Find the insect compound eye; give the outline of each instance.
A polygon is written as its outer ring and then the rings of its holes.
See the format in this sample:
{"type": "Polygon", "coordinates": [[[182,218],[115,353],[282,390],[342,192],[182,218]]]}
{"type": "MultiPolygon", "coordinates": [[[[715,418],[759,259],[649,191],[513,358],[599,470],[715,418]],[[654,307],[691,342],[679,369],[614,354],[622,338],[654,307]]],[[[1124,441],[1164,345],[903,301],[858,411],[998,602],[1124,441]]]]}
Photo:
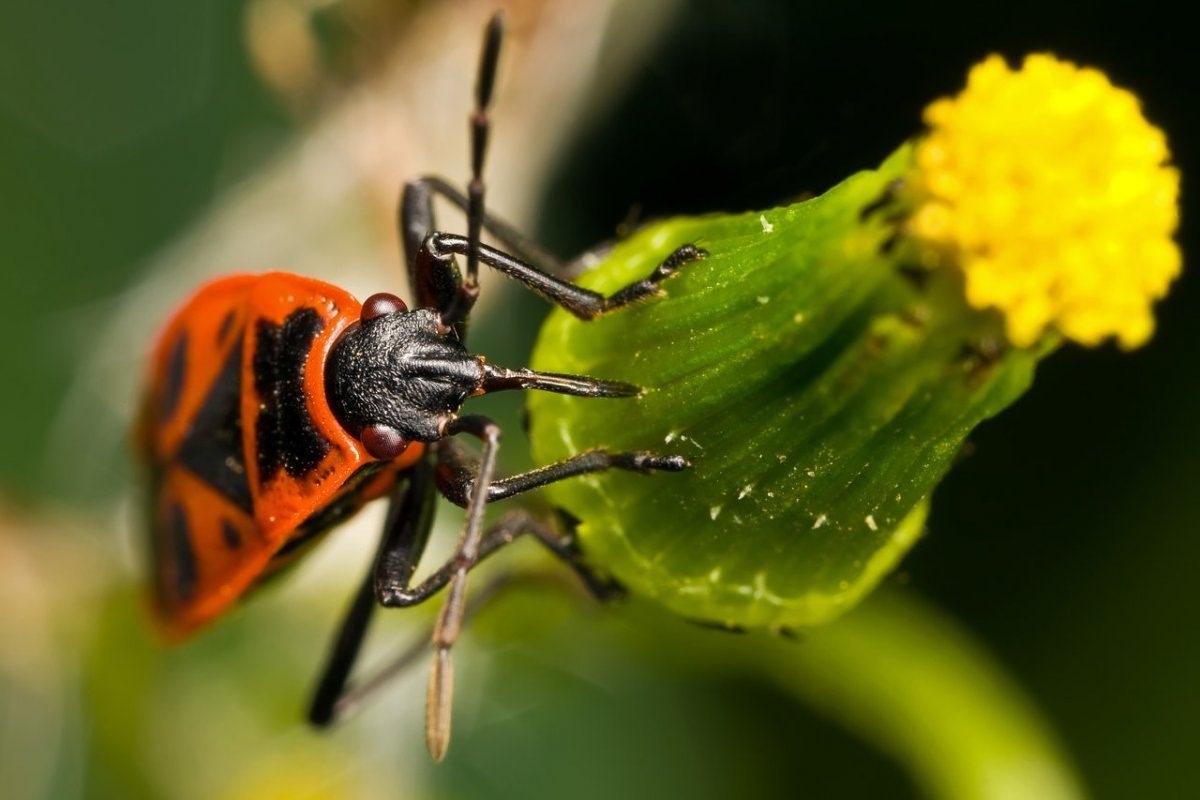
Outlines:
{"type": "Polygon", "coordinates": [[[383,315],[409,310],[406,304],[401,298],[389,293],[377,293],[372,295],[364,302],[361,313],[361,320],[367,321],[383,315]]]}
{"type": "Polygon", "coordinates": [[[398,431],[386,425],[372,425],[364,428],[360,437],[363,444],[369,453],[376,458],[383,460],[393,460],[403,453],[408,446],[408,442],[404,440],[398,431]]]}

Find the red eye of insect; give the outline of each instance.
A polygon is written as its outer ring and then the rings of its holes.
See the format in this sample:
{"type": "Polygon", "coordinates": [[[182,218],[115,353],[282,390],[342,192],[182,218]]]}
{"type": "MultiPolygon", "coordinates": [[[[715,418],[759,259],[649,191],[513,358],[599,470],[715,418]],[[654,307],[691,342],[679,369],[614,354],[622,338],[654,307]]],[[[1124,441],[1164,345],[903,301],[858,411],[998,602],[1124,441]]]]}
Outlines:
{"type": "Polygon", "coordinates": [[[382,460],[392,460],[400,456],[408,448],[408,442],[402,438],[398,431],[390,427],[382,425],[374,425],[364,428],[360,438],[368,452],[373,456],[382,460]]]}
{"type": "Polygon", "coordinates": [[[406,304],[401,298],[389,293],[376,293],[367,298],[362,307],[361,320],[367,321],[383,315],[409,310],[406,304]]]}

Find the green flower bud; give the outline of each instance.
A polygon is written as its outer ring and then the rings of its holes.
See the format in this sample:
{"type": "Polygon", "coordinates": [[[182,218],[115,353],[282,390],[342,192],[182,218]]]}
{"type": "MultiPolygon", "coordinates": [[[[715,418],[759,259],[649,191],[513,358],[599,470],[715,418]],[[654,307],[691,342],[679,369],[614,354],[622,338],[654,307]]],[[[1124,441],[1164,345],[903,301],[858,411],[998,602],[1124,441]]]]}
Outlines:
{"type": "Polygon", "coordinates": [[[912,271],[904,260],[909,248],[889,246],[897,231],[889,206],[892,185],[911,170],[912,150],[905,146],[876,171],[857,174],[819,198],[771,211],[674,219],[648,226],[620,244],[579,283],[605,293],[644,276],[677,247],[692,242],[710,253],[664,284],[666,296],[586,323],[556,310],[542,329],[533,360],[534,368],[621,380],[647,387],[637,400],[601,401],[538,393],[529,402],[535,458],[546,463],[593,447],[683,454],[695,465],[687,472],[649,477],[611,472],[548,486],[549,499],[581,520],[579,534],[587,558],[633,590],[656,599],[680,614],[727,625],[783,627],[820,624],[850,607],[891,570],[921,534],[929,496],[975,425],[1008,406],[1028,387],[1040,351],[1001,347],[1003,327],[997,315],[973,311],[962,299],[961,276],[951,271],[912,271]]]}

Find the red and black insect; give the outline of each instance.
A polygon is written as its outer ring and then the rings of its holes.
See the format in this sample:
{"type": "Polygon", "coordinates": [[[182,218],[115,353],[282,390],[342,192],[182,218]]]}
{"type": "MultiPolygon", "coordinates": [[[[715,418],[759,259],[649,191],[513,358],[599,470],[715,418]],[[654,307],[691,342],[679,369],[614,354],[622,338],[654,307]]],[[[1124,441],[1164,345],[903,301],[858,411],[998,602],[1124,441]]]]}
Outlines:
{"type": "Polygon", "coordinates": [[[346,617],[314,696],[308,718],[320,727],[334,722],[349,706],[348,680],[375,606],[412,606],[450,586],[434,634],[436,654],[430,681],[427,733],[431,754],[440,759],[448,744],[451,685],[450,652],[462,625],[467,574],[483,557],[528,532],[587,576],[570,533],[521,509],[489,527],[483,525],[485,504],[580,474],[614,468],[644,472],[685,469],[686,459],[643,452],[612,453],[599,449],[509,478],[494,477],[500,430],[488,417],[458,413],[468,397],[499,390],[537,389],[598,398],[633,397],[640,389],[625,383],[499,367],[465,349],[466,320],[478,294],[478,264],[497,269],[586,320],[661,293],[659,283],[704,252],[685,244],[646,278],[607,297],[561,280],[561,264],[485,210],[482,171],[489,127],[488,112],[502,35],[499,14],[486,29],[471,127],[472,179],[465,194],[438,177],[425,177],[404,186],[399,219],[409,278],[419,307],[410,310],[397,296],[377,293],[362,304],[338,287],[292,274],[235,275],[203,286],[167,324],[154,353],[140,439],[152,476],[153,608],[167,631],[178,639],[192,634],[370,500],[387,495],[391,505],[377,556],[346,617]],[[411,585],[432,524],[436,492],[467,509],[464,530],[453,556],[420,585],[411,585]],[[437,231],[432,205],[438,195],[467,213],[467,236],[437,231]],[[482,441],[482,457],[475,458],[454,438],[462,433],[482,441]],[[480,243],[482,228],[505,246],[508,253],[480,243]],[[461,273],[455,257],[466,257],[461,273]]]}

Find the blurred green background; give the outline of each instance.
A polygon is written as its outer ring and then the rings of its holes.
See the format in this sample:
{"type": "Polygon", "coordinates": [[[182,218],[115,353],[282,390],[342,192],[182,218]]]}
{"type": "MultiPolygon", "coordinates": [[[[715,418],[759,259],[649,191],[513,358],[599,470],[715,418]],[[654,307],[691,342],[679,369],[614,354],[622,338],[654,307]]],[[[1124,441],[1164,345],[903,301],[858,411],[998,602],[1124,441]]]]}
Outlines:
{"type": "MultiPolygon", "coordinates": [[[[195,643],[167,651],[149,634],[138,606],[136,521],[123,430],[153,327],[201,276],[185,269],[226,233],[232,196],[285,221],[308,196],[253,205],[262,176],[297,168],[296,143],[316,141],[367,86],[400,92],[417,83],[441,93],[409,130],[439,139],[442,112],[463,130],[468,95],[442,89],[444,68],[469,81],[479,29],[493,4],[119,1],[101,6],[54,1],[0,9],[0,237],[4,262],[0,342],[0,780],[4,797],[354,797],[965,796],[971,748],[986,765],[992,740],[1051,755],[1056,769],[1100,797],[1188,796],[1200,791],[1193,752],[1200,730],[1197,562],[1200,558],[1200,419],[1197,414],[1200,287],[1185,261],[1198,242],[1184,205],[1184,275],[1160,309],[1158,335],[1137,353],[1066,348],[1043,366],[1031,393],[973,437],[973,451],[937,491],[928,533],[882,598],[833,635],[797,642],[707,632],[634,604],[608,612],[557,589],[530,589],[485,616],[464,643],[454,745],[444,766],[428,765],[420,741],[423,670],[416,670],[346,729],[320,737],[300,726],[301,710],[331,629],[372,544],[366,524],[195,643]],[[395,48],[419,49],[430,71],[382,81],[395,48]]],[[[511,4],[515,42],[569,43],[603,22],[599,56],[572,64],[578,98],[552,115],[565,132],[549,152],[504,131],[537,129],[514,116],[545,99],[502,84],[492,179],[499,211],[533,218],[544,242],[568,255],[609,237],[624,219],[770,206],[827,187],[859,168],[873,165],[918,129],[924,104],[961,86],[967,67],[986,54],[1045,50],[1098,67],[1142,97],[1148,118],[1165,129],[1188,190],[1197,139],[1197,81],[1186,27],[1152,3],[1081,10],[1052,2],[977,7],[711,1],[637,10],[637,4],[582,3],[568,14],[533,2],[511,4]],[[503,182],[520,183],[525,212],[504,206],[503,182]]],[[[331,280],[392,289],[400,274],[387,227],[389,193],[368,188],[334,218],[318,247],[301,221],[288,231],[331,280]],[[342,229],[357,237],[359,263],[338,262],[342,229]]],[[[521,362],[544,307],[499,288],[476,337],[500,363],[521,362]]],[[[420,636],[427,611],[384,619],[377,645],[420,636]]],[[[509,76],[553,77],[553,46],[537,43],[509,76]]],[[[513,398],[491,409],[509,421],[507,468],[526,465],[513,398]]],[[[284,252],[258,263],[210,264],[208,273],[289,265],[284,252]]],[[[1036,796],[994,781],[974,796],[1036,796]]],[[[252,237],[269,214],[232,214],[252,237]]],[[[463,177],[466,150],[451,148],[450,177],[463,177]]],[[[444,166],[406,165],[408,176],[444,166]]]]}

